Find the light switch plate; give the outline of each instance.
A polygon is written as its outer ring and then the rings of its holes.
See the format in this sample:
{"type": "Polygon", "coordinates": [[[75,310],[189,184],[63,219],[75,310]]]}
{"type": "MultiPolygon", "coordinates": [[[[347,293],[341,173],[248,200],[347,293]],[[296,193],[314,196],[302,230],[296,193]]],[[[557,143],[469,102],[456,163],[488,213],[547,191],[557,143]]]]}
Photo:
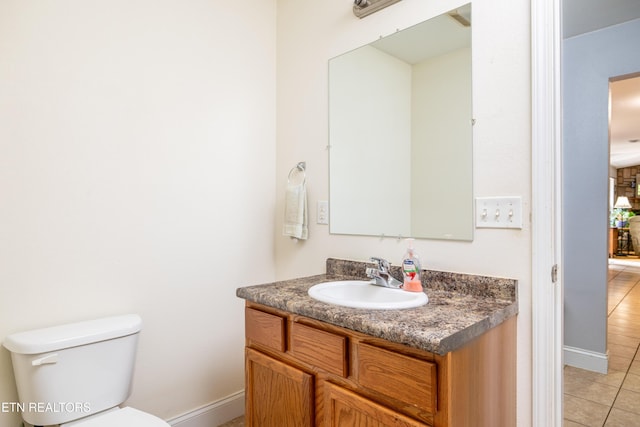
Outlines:
{"type": "Polygon", "coordinates": [[[478,197],[475,199],[476,203],[475,209],[476,223],[476,228],[505,228],[522,229],[522,199],[519,195],[515,197],[478,197]]]}
{"type": "Polygon", "coordinates": [[[317,204],[317,223],[320,224],[328,224],[329,222],[329,210],[328,201],[318,201],[317,204]]]}

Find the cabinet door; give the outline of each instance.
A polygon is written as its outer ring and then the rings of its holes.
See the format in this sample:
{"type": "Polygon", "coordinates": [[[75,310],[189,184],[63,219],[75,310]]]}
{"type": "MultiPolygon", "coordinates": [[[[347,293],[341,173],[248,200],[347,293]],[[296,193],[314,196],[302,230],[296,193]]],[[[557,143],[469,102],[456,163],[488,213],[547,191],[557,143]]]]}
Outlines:
{"type": "Polygon", "coordinates": [[[325,427],[427,427],[427,425],[398,413],[386,407],[376,403],[343,388],[330,383],[325,383],[324,398],[324,413],[325,427]]]}
{"type": "Polygon", "coordinates": [[[313,376],[251,349],[247,348],[245,361],[246,367],[246,411],[245,420],[248,427],[312,427],[313,423],[314,399],[313,389],[314,385],[313,376]]]}

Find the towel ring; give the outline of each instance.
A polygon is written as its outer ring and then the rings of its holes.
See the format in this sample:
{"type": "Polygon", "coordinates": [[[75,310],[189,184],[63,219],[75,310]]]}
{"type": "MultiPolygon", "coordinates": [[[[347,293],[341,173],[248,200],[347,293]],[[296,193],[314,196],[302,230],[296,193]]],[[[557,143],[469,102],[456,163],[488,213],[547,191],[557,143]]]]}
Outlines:
{"type": "Polygon", "coordinates": [[[306,162],[299,162],[297,165],[290,170],[287,180],[288,184],[292,184],[291,183],[292,176],[297,175],[300,173],[302,174],[302,182],[299,184],[305,184],[306,182],[306,162]]]}

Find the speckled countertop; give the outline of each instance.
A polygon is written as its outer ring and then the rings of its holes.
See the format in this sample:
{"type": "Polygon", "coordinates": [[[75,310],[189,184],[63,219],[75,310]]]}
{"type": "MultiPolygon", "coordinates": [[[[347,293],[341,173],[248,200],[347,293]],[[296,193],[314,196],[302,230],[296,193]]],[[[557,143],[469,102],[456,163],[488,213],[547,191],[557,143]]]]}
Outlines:
{"type": "MultiPolygon", "coordinates": [[[[327,259],[327,273],[319,275],[236,289],[237,296],[246,300],[315,319],[394,342],[442,355],[459,348],[485,332],[518,313],[517,291],[517,280],[510,279],[423,270],[422,281],[430,301],[427,305],[411,309],[391,310],[369,310],[344,307],[320,302],[308,296],[307,290],[315,284],[334,280],[355,279],[366,279],[365,268],[372,265],[356,261],[327,259]]],[[[391,271],[394,276],[401,277],[399,267],[392,267],[391,271]]]]}

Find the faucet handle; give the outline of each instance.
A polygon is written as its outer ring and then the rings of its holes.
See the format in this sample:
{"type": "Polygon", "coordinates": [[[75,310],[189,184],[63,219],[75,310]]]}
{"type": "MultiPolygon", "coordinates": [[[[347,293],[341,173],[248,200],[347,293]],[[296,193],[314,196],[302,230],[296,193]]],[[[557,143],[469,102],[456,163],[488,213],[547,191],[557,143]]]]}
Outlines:
{"type": "Polygon", "coordinates": [[[390,266],[388,261],[382,258],[375,257],[371,257],[370,260],[371,262],[375,262],[378,266],[379,269],[384,272],[388,271],[388,270],[390,266]]]}

